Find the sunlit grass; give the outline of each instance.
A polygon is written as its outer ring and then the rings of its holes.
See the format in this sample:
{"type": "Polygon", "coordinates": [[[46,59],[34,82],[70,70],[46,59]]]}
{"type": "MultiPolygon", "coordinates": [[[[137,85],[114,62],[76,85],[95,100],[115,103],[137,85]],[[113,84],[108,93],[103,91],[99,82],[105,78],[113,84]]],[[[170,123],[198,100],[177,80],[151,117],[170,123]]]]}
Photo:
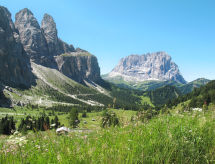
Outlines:
{"type": "MultiPolygon", "coordinates": [[[[209,111],[205,113],[188,113],[168,115],[160,115],[154,118],[147,123],[143,124],[131,123],[127,126],[123,126],[114,128],[92,130],[94,131],[89,133],[81,132],[83,133],[74,132],[67,135],[57,136],[54,131],[39,132],[37,133],[31,133],[26,136],[27,143],[20,143],[20,146],[12,146],[8,143],[10,140],[1,143],[0,163],[81,163],[215,163],[215,115],[214,111],[209,111]]],[[[95,112],[93,116],[96,117],[95,112]]]]}

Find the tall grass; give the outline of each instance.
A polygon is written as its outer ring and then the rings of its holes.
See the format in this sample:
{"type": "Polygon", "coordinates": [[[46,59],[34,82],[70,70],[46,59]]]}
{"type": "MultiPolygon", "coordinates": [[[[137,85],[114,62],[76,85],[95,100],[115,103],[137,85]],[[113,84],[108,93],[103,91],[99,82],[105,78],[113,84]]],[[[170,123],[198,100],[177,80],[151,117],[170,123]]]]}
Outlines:
{"type": "Polygon", "coordinates": [[[18,146],[18,144],[11,148],[11,144],[3,143],[0,146],[0,163],[42,163],[40,164],[49,163],[202,163],[215,163],[215,115],[213,111],[204,113],[188,113],[173,115],[160,115],[147,123],[139,125],[137,123],[133,123],[125,127],[120,127],[98,130],[91,133],[70,133],[72,134],[58,136],[52,131],[40,133],[32,133],[27,135],[27,143],[18,146]]]}

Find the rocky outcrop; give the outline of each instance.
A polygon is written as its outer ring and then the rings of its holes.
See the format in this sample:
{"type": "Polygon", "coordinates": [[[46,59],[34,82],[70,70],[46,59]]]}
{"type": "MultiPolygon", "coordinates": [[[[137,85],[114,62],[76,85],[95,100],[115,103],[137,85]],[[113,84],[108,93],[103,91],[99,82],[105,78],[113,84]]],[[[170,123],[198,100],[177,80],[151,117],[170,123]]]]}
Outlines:
{"type": "Polygon", "coordinates": [[[9,11],[5,8],[0,6],[0,82],[6,85],[22,87],[29,87],[34,83],[34,79],[35,79],[32,73],[31,74],[30,60],[27,56],[25,52],[21,43],[19,35],[11,19],[11,15],[9,11]]]}
{"type": "Polygon", "coordinates": [[[56,24],[51,16],[47,14],[45,14],[42,21],[41,25],[41,29],[42,29],[46,40],[48,45],[49,54],[50,54],[54,56],[58,55],[59,54],[58,37],[57,33],[56,24]]]}
{"type": "Polygon", "coordinates": [[[30,69],[30,60],[38,64],[56,69],[60,71],[67,76],[79,82],[83,82],[85,80],[90,80],[95,81],[100,79],[100,71],[96,57],[91,55],[86,51],[79,48],[75,49],[72,44],[71,46],[60,39],[59,40],[56,24],[51,16],[47,14],[44,15],[41,25],[41,27],[31,11],[25,8],[17,13],[15,17],[15,26],[10,17],[10,13],[6,10],[8,9],[1,7],[0,37],[0,56],[2,60],[0,62],[1,80],[12,83],[17,84],[31,84],[32,80],[25,81],[32,77],[30,69]],[[9,74],[4,70],[9,70],[10,74],[9,74]]]}
{"type": "Polygon", "coordinates": [[[32,60],[38,64],[57,69],[67,76],[79,82],[83,82],[84,79],[88,79],[94,81],[100,78],[100,71],[96,57],[92,56],[86,51],[79,48],[77,49],[74,48],[73,45],[69,45],[58,38],[58,34],[55,22],[51,15],[45,14],[40,27],[37,21],[33,15],[32,12],[27,9],[23,9],[18,13],[16,15],[16,22],[15,24],[20,34],[22,43],[27,53],[32,60]]]}
{"type": "Polygon", "coordinates": [[[74,45],[69,45],[58,38],[56,24],[51,16],[47,14],[44,15],[41,25],[41,28],[40,26],[33,14],[29,9],[23,9],[16,14],[16,18],[15,25],[18,30],[20,34],[21,41],[23,45],[26,52],[31,59],[38,64],[53,68],[57,68],[56,61],[55,63],[54,56],[56,56],[65,53],[74,52],[75,50],[73,46],[74,45]]]}
{"type": "Polygon", "coordinates": [[[27,54],[34,62],[47,66],[53,66],[54,60],[54,58],[53,57],[49,55],[49,52],[46,40],[42,31],[39,24],[31,11],[25,8],[17,13],[15,17],[16,18],[15,22],[15,26],[18,30],[20,35],[21,42],[27,54]]]}
{"type": "Polygon", "coordinates": [[[58,38],[58,34],[55,21],[54,21],[53,17],[47,14],[45,14],[42,21],[41,25],[41,29],[42,29],[48,45],[49,54],[52,56],[56,56],[65,53],[74,52],[75,50],[73,46],[74,45],[69,45],[58,38]]]}
{"type": "Polygon", "coordinates": [[[78,82],[83,82],[83,80],[90,80],[95,82],[100,80],[100,69],[98,65],[97,58],[87,52],[75,52],[68,54],[64,54],[56,57],[56,59],[59,71],[70,78],[73,79],[78,82]]]}
{"type": "Polygon", "coordinates": [[[186,82],[182,76],[177,65],[173,62],[170,56],[164,52],[158,52],[156,53],[149,53],[144,55],[138,56],[140,55],[132,55],[125,58],[121,59],[118,65],[110,72],[106,78],[122,77],[125,81],[138,81],[136,82],[143,81],[151,80],[162,81],[170,81],[168,80],[174,81],[185,84],[186,82]]]}

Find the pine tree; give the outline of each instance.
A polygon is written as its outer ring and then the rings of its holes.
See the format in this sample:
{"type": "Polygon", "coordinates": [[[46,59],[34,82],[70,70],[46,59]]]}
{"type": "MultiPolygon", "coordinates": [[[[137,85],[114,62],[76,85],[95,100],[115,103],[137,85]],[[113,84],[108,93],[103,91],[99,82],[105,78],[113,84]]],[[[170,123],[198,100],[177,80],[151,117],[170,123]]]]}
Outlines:
{"type": "Polygon", "coordinates": [[[45,127],[46,125],[46,130],[50,129],[50,120],[48,116],[45,118],[45,125],[46,123],[45,127]]]}
{"type": "Polygon", "coordinates": [[[76,108],[72,108],[69,114],[69,122],[71,127],[72,125],[72,128],[76,128],[80,122],[78,118],[78,110],[76,108]]]}
{"type": "Polygon", "coordinates": [[[59,120],[57,116],[56,115],[54,119],[55,127],[56,128],[57,128],[61,125],[60,124],[59,120]]]}

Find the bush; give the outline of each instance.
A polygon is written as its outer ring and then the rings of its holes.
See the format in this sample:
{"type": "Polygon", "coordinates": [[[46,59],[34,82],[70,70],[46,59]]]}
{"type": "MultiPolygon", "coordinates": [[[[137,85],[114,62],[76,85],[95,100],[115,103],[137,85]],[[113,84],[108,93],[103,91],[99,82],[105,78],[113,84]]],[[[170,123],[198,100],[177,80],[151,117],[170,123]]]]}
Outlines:
{"type": "Polygon", "coordinates": [[[150,108],[152,109],[145,110],[141,110],[137,112],[137,115],[138,119],[142,121],[142,122],[146,122],[151,119],[159,113],[154,109],[150,108]]]}
{"type": "Polygon", "coordinates": [[[105,110],[102,115],[102,121],[101,126],[102,128],[106,128],[111,126],[116,127],[114,126],[119,126],[120,122],[119,124],[119,120],[115,112],[109,110],[105,110]]]}

